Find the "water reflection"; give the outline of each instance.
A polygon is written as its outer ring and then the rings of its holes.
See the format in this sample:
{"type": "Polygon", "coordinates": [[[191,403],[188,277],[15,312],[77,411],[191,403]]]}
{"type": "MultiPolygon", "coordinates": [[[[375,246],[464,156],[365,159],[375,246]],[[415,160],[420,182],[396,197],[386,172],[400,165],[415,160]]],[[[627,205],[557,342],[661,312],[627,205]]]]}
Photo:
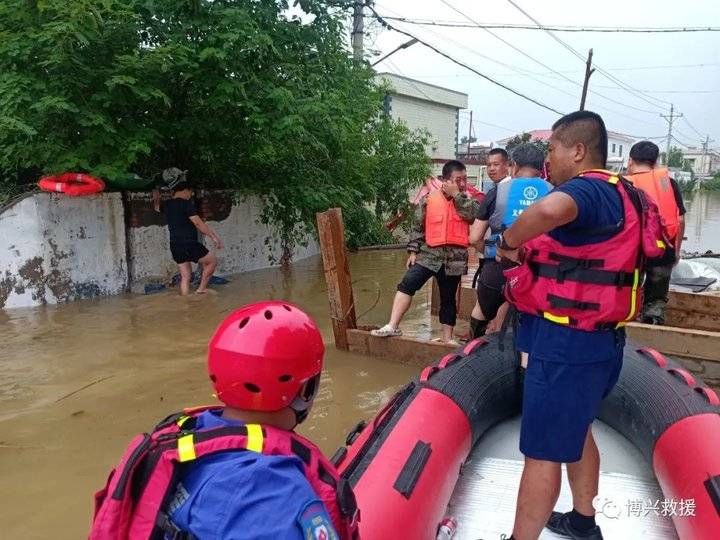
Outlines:
{"type": "Polygon", "coordinates": [[[683,249],[688,252],[704,252],[708,250],[718,253],[720,252],[720,193],[714,192],[700,192],[685,195],[685,205],[688,212],[686,216],[686,230],[685,235],[687,239],[683,245],[683,249]]]}

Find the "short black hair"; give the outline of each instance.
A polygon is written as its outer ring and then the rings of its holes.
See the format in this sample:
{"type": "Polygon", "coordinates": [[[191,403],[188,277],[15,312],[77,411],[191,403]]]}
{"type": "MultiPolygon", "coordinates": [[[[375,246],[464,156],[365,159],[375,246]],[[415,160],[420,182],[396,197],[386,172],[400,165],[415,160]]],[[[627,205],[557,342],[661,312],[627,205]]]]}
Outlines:
{"type": "Polygon", "coordinates": [[[458,172],[465,171],[466,169],[465,165],[461,162],[457,160],[451,160],[444,164],[442,171],[442,177],[447,179],[451,176],[453,172],[458,172]]]}
{"type": "Polygon", "coordinates": [[[565,115],[552,125],[553,135],[567,148],[579,143],[584,144],[590,154],[604,169],[606,165],[608,154],[608,136],[606,127],[602,118],[599,114],[589,111],[578,111],[565,115]]]}
{"type": "Polygon", "coordinates": [[[507,162],[509,160],[509,156],[507,151],[505,149],[501,148],[492,148],[488,153],[488,157],[492,155],[500,155],[503,159],[503,160],[507,162]]]}
{"type": "Polygon", "coordinates": [[[650,141],[640,141],[633,145],[630,150],[629,157],[635,162],[647,164],[654,167],[659,157],[659,147],[654,143],[650,141]]]}
{"type": "Polygon", "coordinates": [[[192,189],[192,187],[190,183],[186,181],[185,181],[175,184],[171,189],[171,190],[173,194],[187,189],[192,189]]]}
{"type": "Polygon", "coordinates": [[[542,170],[544,165],[545,157],[544,152],[536,145],[532,143],[524,143],[514,147],[511,151],[511,159],[514,164],[520,167],[531,167],[537,170],[542,170]]]}

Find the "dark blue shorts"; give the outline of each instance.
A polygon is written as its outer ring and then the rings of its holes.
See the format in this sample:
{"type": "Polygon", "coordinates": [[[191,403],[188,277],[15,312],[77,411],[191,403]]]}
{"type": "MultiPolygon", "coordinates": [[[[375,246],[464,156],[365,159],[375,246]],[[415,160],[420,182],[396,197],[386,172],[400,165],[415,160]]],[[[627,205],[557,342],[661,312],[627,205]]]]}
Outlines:
{"type": "Polygon", "coordinates": [[[585,440],[589,427],[599,412],[602,400],[607,396],[617,382],[622,366],[625,337],[623,331],[585,332],[568,328],[538,318],[522,316],[518,333],[519,348],[530,353],[528,366],[524,381],[523,408],[520,442],[520,450],[526,456],[534,459],[564,463],[571,463],[581,460],[585,440]]]}

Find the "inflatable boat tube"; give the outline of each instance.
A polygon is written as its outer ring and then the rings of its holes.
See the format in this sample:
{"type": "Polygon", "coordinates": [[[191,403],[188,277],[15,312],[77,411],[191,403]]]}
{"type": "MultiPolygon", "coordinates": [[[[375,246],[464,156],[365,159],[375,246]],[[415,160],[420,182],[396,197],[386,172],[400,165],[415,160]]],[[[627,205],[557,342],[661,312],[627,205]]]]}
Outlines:
{"type": "Polygon", "coordinates": [[[69,196],[82,196],[89,195],[101,192],[105,189],[105,183],[100,179],[86,174],[78,173],[66,173],[56,176],[50,176],[42,178],[38,181],[38,186],[42,191],[63,193],[69,196]]]}
{"type": "MultiPolygon", "coordinates": [[[[361,513],[360,530],[362,540],[386,539],[389,531],[402,531],[404,538],[422,540],[434,538],[466,459],[475,443],[492,427],[521,413],[522,378],[516,353],[508,346],[501,350],[497,338],[492,336],[471,343],[430,366],[394,396],[372,421],[359,423],[333,458],[341,473],[353,486],[361,513]]],[[[720,521],[720,401],[714,391],[704,386],[674,362],[654,351],[628,345],[619,382],[604,404],[599,418],[632,442],[652,465],[666,499],[693,501],[695,517],[672,516],[681,540],[707,540],[719,538],[720,521]]]]}

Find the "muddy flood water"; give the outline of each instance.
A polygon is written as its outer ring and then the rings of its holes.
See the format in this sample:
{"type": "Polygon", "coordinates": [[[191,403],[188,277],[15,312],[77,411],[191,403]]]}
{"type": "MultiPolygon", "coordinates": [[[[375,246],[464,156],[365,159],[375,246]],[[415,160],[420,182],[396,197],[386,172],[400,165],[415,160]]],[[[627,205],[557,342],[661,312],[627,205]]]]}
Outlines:
{"type": "MultiPolygon", "coordinates": [[[[132,436],[151,427],[162,418],[184,407],[215,402],[205,371],[205,352],[208,339],[221,318],[239,305],[263,299],[285,299],[304,307],[322,328],[327,350],[322,386],[311,415],[299,431],[316,441],[325,453],[332,455],[356,421],[369,417],[419,369],[338,351],[333,346],[321,259],[315,257],[294,264],[290,270],[270,269],[235,276],[230,284],[216,287],[217,296],[181,298],[174,292],[145,296],[128,295],[39,308],[0,311],[0,479],[2,527],[0,537],[10,539],[78,539],[86,536],[91,517],[93,493],[100,488],[132,436]]],[[[383,323],[389,312],[393,290],[404,270],[404,252],[379,250],[350,256],[358,316],[377,303],[359,322],[383,323]]],[[[429,329],[428,294],[419,293],[408,322],[422,329],[429,329]]]]}

